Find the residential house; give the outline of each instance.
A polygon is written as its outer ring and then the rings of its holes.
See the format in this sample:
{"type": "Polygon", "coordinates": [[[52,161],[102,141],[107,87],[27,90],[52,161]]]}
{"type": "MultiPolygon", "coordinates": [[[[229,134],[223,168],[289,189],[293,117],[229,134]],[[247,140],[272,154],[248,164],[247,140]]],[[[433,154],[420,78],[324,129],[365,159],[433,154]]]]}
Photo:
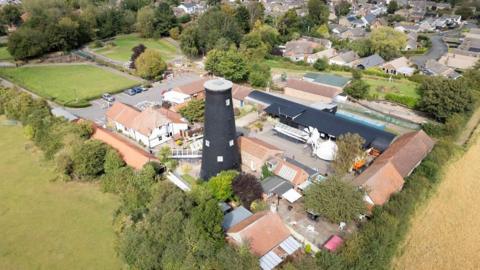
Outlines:
{"type": "Polygon", "coordinates": [[[394,29],[401,32],[406,33],[416,33],[420,31],[420,25],[418,24],[409,24],[401,23],[397,23],[394,25],[394,29]]]}
{"type": "Polygon", "coordinates": [[[480,29],[478,28],[471,28],[473,29],[469,29],[469,31],[465,33],[464,34],[466,39],[475,39],[480,40],[480,29]]]}
{"type": "Polygon", "coordinates": [[[368,37],[366,32],[365,29],[361,28],[349,28],[338,36],[342,39],[356,40],[361,39],[368,37]]]}
{"type": "Polygon", "coordinates": [[[325,49],[331,48],[331,41],[324,39],[320,39],[307,37],[303,37],[297,40],[287,42],[285,46],[285,51],[283,52],[283,56],[288,58],[293,61],[306,61],[307,56],[314,54],[316,50],[325,49]]]}
{"type": "Polygon", "coordinates": [[[388,62],[384,63],[381,67],[387,74],[399,75],[401,74],[405,76],[410,76],[414,74],[415,69],[411,67],[411,63],[410,62],[407,58],[402,56],[402,57],[394,59],[388,62]]]}
{"type": "Polygon", "coordinates": [[[329,60],[329,64],[333,65],[333,64],[337,65],[344,66],[352,67],[353,63],[360,58],[356,52],[352,51],[348,51],[346,52],[340,53],[336,56],[330,59],[329,60]]]}
{"type": "Polygon", "coordinates": [[[240,149],[242,171],[250,172],[259,175],[261,172],[262,168],[267,162],[269,160],[275,157],[283,156],[284,151],[275,146],[253,137],[239,136],[238,141],[239,151],[240,149]]]}
{"type": "Polygon", "coordinates": [[[329,24],[329,28],[330,30],[333,34],[338,36],[349,29],[348,27],[339,24],[335,24],[331,23],[333,24],[329,24]]]}
{"type": "Polygon", "coordinates": [[[469,55],[463,55],[465,54],[447,52],[446,54],[441,57],[438,61],[439,63],[456,70],[464,70],[468,69],[473,68],[478,61],[480,61],[480,57],[476,57],[469,55]]]}
{"type": "Polygon", "coordinates": [[[302,184],[308,180],[310,176],[316,173],[314,170],[301,165],[294,161],[295,160],[284,158],[286,159],[280,159],[275,165],[273,169],[273,173],[281,178],[289,181],[292,185],[297,186],[302,184]]]}
{"type": "Polygon", "coordinates": [[[424,72],[424,73],[428,75],[438,76],[442,76],[447,78],[454,79],[461,77],[461,75],[455,71],[455,70],[440,63],[432,59],[428,59],[425,65],[424,72]]]}
{"type": "Polygon", "coordinates": [[[184,3],[180,4],[177,8],[178,8],[182,10],[186,13],[191,15],[197,13],[200,9],[200,8],[196,3],[190,2],[192,3],[184,3]]]}
{"type": "Polygon", "coordinates": [[[417,47],[417,42],[418,34],[415,32],[411,32],[407,34],[407,43],[404,49],[405,50],[407,51],[412,50],[416,50],[418,46],[417,47]]]}
{"type": "Polygon", "coordinates": [[[362,69],[366,69],[383,65],[385,62],[385,61],[382,57],[377,54],[373,54],[373,55],[359,59],[353,63],[356,68],[362,69]]]}
{"type": "Polygon", "coordinates": [[[253,215],[249,210],[242,206],[240,206],[225,214],[223,220],[222,224],[222,228],[226,231],[237,224],[253,215]]]}
{"type": "Polygon", "coordinates": [[[238,245],[244,245],[248,244],[250,250],[254,255],[259,257],[260,267],[264,270],[270,270],[281,264],[287,256],[292,255],[300,249],[302,245],[292,236],[290,230],[284,225],[280,216],[276,213],[272,211],[262,211],[251,216],[232,227],[227,232],[227,239],[232,242],[238,245]]]}
{"type": "Polygon", "coordinates": [[[303,80],[306,81],[330,87],[336,88],[340,90],[344,90],[342,89],[351,81],[349,80],[351,79],[340,76],[331,74],[323,73],[307,73],[303,76],[303,80]]]}
{"type": "Polygon", "coordinates": [[[169,140],[174,136],[188,129],[188,124],[179,114],[164,108],[158,108],[150,107],[142,111],[123,103],[116,102],[106,112],[107,123],[123,134],[131,138],[147,147],[151,148],[161,144],[169,140]]]}
{"type": "Polygon", "coordinates": [[[458,47],[455,51],[459,51],[456,53],[459,53],[476,57],[480,57],[480,39],[472,38],[464,38],[463,42],[458,47]]]}
{"type": "Polygon", "coordinates": [[[337,55],[337,50],[333,48],[329,48],[329,49],[324,50],[307,56],[307,63],[312,64],[314,64],[317,60],[322,59],[327,59],[327,60],[337,55]]]}
{"type": "Polygon", "coordinates": [[[93,130],[92,139],[99,140],[107,144],[118,151],[125,163],[133,168],[138,170],[142,169],[145,164],[151,161],[156,161],[157,159],[152,155],[147,152],[120,135],[96,125],[94,125],[93,130]]]}
{"type": "Polygon", "coordinates": [[[163,100],[171,103],[174,105],[184,104],[185,103],[192,99],[203,99],[205,95],[204,90],[204,83],[211,78],[203,78],[184,85],[174,87],[174,88],[167,91],[163,93],[163,100]]]}
{"type": "Polygon", "coordinates": [[[263,190],[264,196],[265,199],[269,198],[273,196],[281,196],[287,192],[288,191],[294,188],[294,185],[290,182],[278,176],[269,176],[262,181],[261,184],[263,190]]]}
{"type": "Polygon", "coordinates": [[[404,178],[410,175],[413,171],[430,152],[432,150],[435,143],[423,130],[414,132],[410,132],[399,137],[391,144],[389,148],[380,155],[364,172],[354,179],[353,183],[362,188],[365,192],[365,201],[370,205],[382,205],[389,199],[391,195],[401,190],[404,183],[404,178]]]}
{"type": "Polygon", "coordinates": [[[253,89],[250,87],[234,84],[232,88],[232,94],[233,106],[237,108],[243,107],[245,102],[244,102],[246,97],[248,96],[253,89]]]}

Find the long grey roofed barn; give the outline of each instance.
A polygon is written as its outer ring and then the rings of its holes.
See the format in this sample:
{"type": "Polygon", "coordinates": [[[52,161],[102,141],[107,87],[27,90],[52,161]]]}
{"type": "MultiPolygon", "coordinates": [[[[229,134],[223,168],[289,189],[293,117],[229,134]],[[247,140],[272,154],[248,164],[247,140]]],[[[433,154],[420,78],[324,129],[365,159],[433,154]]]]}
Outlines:
{"type": "Polygon", "coordinates": [[[317,128],[318,131],[336,137],[346,133],[357,133],[365,139],[365,147],[373,147],[383,152],[389,146],[395,135],[385,131],[359,123],[337,116],[335,114],[319,110],[290,101],[258,91],[254,91],[248,96],[248,100],[265,104],[265,112],[276,117],[279,117],[282,122],[295,128],[302,129],[308,127],[317,128]]]}

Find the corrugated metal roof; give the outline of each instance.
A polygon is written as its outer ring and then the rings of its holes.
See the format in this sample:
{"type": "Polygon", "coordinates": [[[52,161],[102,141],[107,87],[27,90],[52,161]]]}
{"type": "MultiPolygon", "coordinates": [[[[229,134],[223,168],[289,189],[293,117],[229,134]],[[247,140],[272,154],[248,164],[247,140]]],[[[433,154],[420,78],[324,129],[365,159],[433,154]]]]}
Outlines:
{"type": "Polygon", "coordinates": [[[270,251],[265,255],[260,258],[260,267],[264,270],[269,270],[273,269],[282,262],[282,259],[276,254],[272,251],[270,251]]]}
{"type": "Polygon", "coordinates": [[[291,255],[297,250],[301,247],[301,244],[297,241],[291,236],[290,236],[280,244],[280,247],[284,250],[290,255],[291,255]]]}

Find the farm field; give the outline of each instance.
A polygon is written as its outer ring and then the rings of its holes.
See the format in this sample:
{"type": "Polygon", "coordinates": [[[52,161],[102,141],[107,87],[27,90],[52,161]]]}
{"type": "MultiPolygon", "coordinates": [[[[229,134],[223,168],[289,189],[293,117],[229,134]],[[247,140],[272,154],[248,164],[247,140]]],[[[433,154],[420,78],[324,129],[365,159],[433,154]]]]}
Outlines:
{"type": "Polygon", "coordinates": [[[0,68],[0,76],[5,78],[41,96],[55,101],[61,104],[70,105],[87,104],[88,100],[98,97],[103,93],[108,92],[117,92],[140,84],[140,82],[109,71],[93,65],[80,64],[76,65],[33,66],[16,68],[0,68]]]}
{"type": "Polygon", "coordinates": [[[394,269],[414,269],[418,270],[431,269],[480,269],[480,233],[478,233],[478,224],[480,224],[480,215],[478,215],[478,205],[480,205],[480,187],[478,183],[480,172],[480,139],[477,131],[477,140],[470,148],[462,158],[449,166],[443,180],[435,194],[428,203],[425,209],[421,209],[412,220],[412,224],[400,253],[394,262],[394,269]]]}
{"type": "Polygon", "coordinates": [[[27,146],[31,144],[24,139],[23,130],[20,126],[6,126],[1,124],[4,119],[0,117],[0,147],[1,151],[0,160],[0,210],[0,269],[122,269],[122,262],[117,258],[114,248],[115,235],[112,224],[112,215],[118,204],[117,198],[110,194],[103,194],[97,186],[92,184],[51,182],[55,175],[50,164],[43,161],[40,153],[27,146]]]}
{"type": "Polygon", "coordinates": [[[94,52],[102,55],[116,61],[125,62],[129,61],[132,54],[132,48],[140,44],[144,44],[148,48],[154,49],[160,52],[164,60],[170,60],[174,58],[178,54],[177,49],[173,44],[164,39],[150,39],[142,38],[135,34],[131,34],[129,35],[125,35],[117,36],[113,41],[116,46],[111,47],[107,46],[100,48],[92,49],[94,52]]]}
{"type": "Polygon", "coordinates": [[[0,60],[13,60],[13,58],[7,50],[7,47],[0,47],[0,60]]]}

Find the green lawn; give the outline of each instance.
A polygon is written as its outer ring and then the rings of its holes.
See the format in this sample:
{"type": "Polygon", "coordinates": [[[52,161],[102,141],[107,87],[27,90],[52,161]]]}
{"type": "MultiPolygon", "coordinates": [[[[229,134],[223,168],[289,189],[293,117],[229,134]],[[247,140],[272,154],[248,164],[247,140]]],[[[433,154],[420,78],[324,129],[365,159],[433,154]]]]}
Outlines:
{"type": "Polygon", "coordinates": [[[28,89],[46,98],[53,99],[58,103],[68,105],[85,104],[87,100],[98,97],[105,92],[117,92],[130,87],[141,84],[140,82],[127,78],[123,76],[92,65],[61,65],[57,66],[40,66],[34,67],[4,68],[0,69],[0,76],[4,77],[23,87],[28,89]]]}
{"type": "Polygon", "coordinates": [[[390,82],[388,78],[364,75],[364,81],[370,85],[370,89],[371,94],[375,93],[379,95],[379,97],[383,97],[389,93],[401,96],[405,96],[414,98],[419,99],[420,97],[416,90],[418,85],[414,82],[410,81],[406,79],[393,79],[390,82]]]}
{"type": "Polygon", "coordinates": [[[165,60],[170,60],[174,58],[178,53],[176,47],[172,44],[164,39],[148,39],[142,38],[135,34],[128,35],[117,36],[113,41],[117,46],[110,47],[106,46],[102,48],[93,49],[93,51],[104,56],[117,61],[125,62],[129,61],[132,54],[132,48],[140,44],[144,44],[148,48],[154,49],[159,51],[164,59],[165,60]]]}
{"type": "Polygon", "coordinates": [[[121,269],[123,265],[116,255],[114,248],[115,235],[113,230],[112,221],[113,210],[118,206],[118,200],[114,195],[102,193],[96,185],[76,183],[50,182],[55,176],[50,163],[43,162],[39,153],[31,149],[27,150],[22,128],[18,126],[5,126],[1,124],[4,118],[0,118],[0,188],[0,269],[121,269]]]}
{"type": "Polygon", "coordinates": [[[312,67],[308,65],[303,65],[297,64],[288,60],[288,59],[281,57],[273,57],[275,58],[265,60],[265,62],[269,67],[275,71],[280,72],[294,73],[303,72],[315,71],[316,70],[312,67]]]}
{"type": "Polygon", "coordinates": [[[0,47],[0,60],[13,60],[13,58],[10,54],[7,49],[7,47],[0,47]]]}

